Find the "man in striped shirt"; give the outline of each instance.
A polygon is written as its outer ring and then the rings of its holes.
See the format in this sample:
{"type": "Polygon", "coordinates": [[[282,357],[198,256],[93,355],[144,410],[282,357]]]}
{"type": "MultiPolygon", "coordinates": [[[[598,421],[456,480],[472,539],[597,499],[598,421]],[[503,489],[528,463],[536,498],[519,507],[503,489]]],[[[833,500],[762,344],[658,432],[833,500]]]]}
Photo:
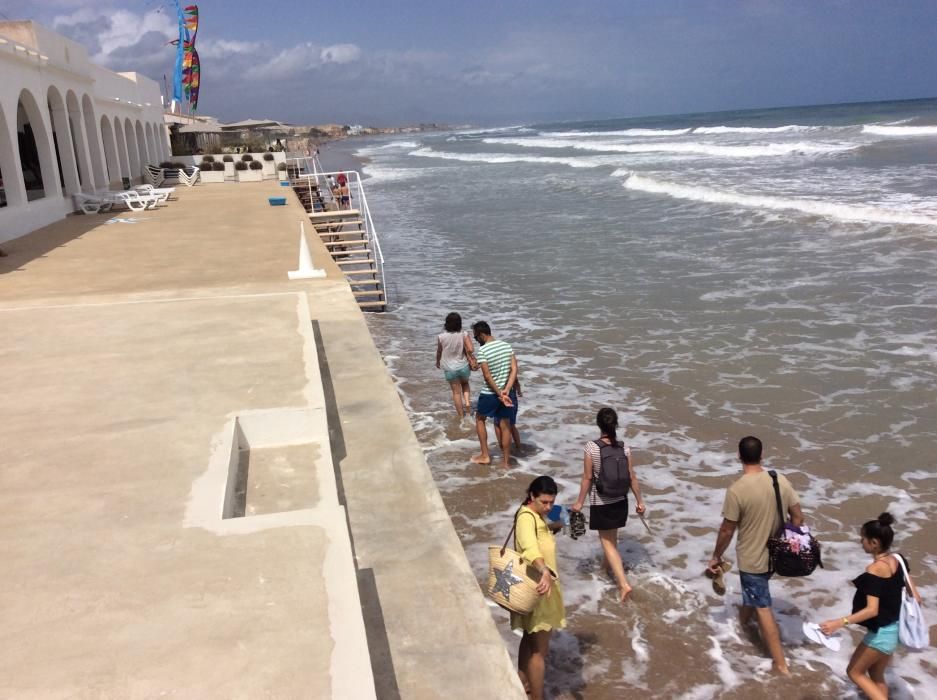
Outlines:
{"type": "Polygon", "coordinates": [[[489,323],[480,321],[472,325],[474,338],[480,346],[475,356],[484,378],[485,382],[479,393],[476,417],[476,428],[481,450],[479,454],[472,457],[471,462],[479,464],[490,464],[491,460],[488,449],[486,421],[490,416],[500,428],[500,437],[503,461],[502,466],[507,468],[509,464],[511,440],[511,409],[516,401],[515,386],[517,375],[517,364],[512,347],[507,343],[492,337],[489,323]]]}

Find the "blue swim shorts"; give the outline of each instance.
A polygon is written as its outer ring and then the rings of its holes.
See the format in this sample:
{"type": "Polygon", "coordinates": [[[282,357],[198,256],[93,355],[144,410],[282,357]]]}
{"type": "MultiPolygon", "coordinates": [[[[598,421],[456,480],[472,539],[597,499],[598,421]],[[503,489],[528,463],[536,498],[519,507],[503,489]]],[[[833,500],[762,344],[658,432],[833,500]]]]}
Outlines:
{"type": "Polygon", "coordinates": [[[470,375],[470,369],[468,365],[456,370],[444,370],[445,379],[448,383],[461,382],[469,379],[470,375]]]}
{"type": "Polygon", "coordinates": [[[895,622],[888,625],[881,627],[876,631],[869,631],[865,636],[861,644],[887,655],[892,655],[896,650],[899,639],[899,623],[895,622]]]}
{"type": "MultiPolygon", "coordinates": [[[[501,419],[509,419],[512,417],[513,409],[505,406],[498,398],[495,394],[481,393],[478,399],[477,410],[478,414],[486,418],[501,419]]],[[[513,401],[517,401],[513,390],[509,395],[513,401]]]]}
{"type": "Polygon", "coordinates": [[[769,587],[769,581],[772,573],[752,574],[740,570],[740,579],[742,591],[742,600],[743,606],[758,608],[767,608],[771,607],[772,603],[769,587]]]}

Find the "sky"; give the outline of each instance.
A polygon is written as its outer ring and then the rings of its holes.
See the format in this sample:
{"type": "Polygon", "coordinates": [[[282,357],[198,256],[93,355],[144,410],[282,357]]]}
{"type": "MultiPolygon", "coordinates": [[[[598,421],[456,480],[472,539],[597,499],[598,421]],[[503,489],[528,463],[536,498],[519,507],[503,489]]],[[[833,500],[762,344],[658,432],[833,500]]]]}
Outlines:
{"type": "MultiPolygon", "coordinates": [[[[197,46],[201,61],[200,113],[231,121],[249,118],[269,118],[296,124],[333,123],[391,126],[425,122],[490,125],[639,116],[767,107],[937,97],[937,1],[929,0],[591,0],[488,1],[426,0],[295,1],[201,0],[197,46]]],[[[34,20],[86,46],[95,62],[117,71],[135,71],[161,81],[172,73],[176,50],[165,43],[178,35],[174,5],[164,0],[0,0],[0,17],[34,20]]]]}

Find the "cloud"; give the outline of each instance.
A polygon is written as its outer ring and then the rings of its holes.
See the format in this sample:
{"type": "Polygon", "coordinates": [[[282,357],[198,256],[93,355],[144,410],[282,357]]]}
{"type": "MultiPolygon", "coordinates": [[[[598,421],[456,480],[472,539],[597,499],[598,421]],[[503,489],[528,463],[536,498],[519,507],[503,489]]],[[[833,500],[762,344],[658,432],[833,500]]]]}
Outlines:
{"type": "Polygon", "coordinates": [[[154,10],[140,14],[122,9],[106,11],[84,7],[72,13],[53,17],[52,27],[60,33],[86,46],[93,61],[107,67],[120,71],[131,70],[143,73],[161,64],[172,66],[174,49],[166,46],[167,41],[178,37],[178,25],[166,13],[154,10]]]}
{"type": "Polygon", "coordinates": [[[305,42],[283,50],[271,59],[258,65],[254,65],[245,72],[244,77],[248,80],[276,80],[294,77],[329,64],[347,64],[360,60],[362,50],[354,44],[339,44],[323,47],[310,42],[305,42]]]}

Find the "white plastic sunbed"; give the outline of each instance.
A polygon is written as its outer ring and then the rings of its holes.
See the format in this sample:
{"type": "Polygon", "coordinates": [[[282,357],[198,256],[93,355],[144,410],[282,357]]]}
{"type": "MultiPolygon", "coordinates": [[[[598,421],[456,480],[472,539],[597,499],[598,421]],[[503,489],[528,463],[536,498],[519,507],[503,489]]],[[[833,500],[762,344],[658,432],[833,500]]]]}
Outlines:
{"type": "Polygon", "coordinates": [[[100,193],[113,205],[122,205],[133,211],[142,211],[146,209],[154,209],[160,200],[160,197],[152,195],[146,195],[130,190],[126,191],[112,191],[105,193],[100,193]]]}
{"type": "Polygon", "coordinates": [[[135,191],[147,196],[158,196],[160,202],[166,202],[175,192],[176,188],[172,187],[164,188],[157,188],[148,184],[143,184],[132,187],[132,191],[135,191]]]}
{"type": "Polygon", "coordinates": [[[101,213],[107,211],[113,206],[113,202],[104,195],[97,193],[93,194],[79,193],[72,194],[76,206],[83,214],[92,214],[101,213]]]}

